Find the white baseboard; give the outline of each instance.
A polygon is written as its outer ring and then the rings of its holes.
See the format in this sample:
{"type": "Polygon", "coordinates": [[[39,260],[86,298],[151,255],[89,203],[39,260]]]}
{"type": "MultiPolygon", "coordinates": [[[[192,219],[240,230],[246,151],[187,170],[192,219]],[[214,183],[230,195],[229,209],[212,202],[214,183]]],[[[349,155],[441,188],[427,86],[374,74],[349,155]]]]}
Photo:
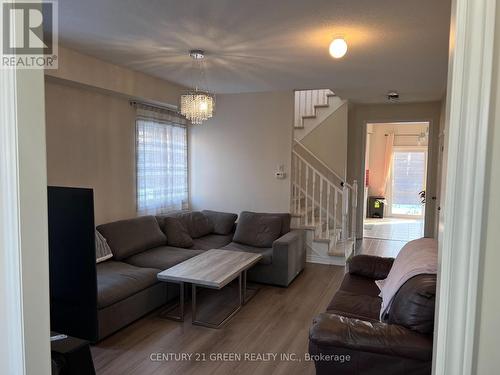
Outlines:
{"type": "Polygon", "coordinates": [[[329,256],[325,257],[311,254],[307,254],[306,261],[306,262],[311,263],[323,264],[339,266],[345,266],[345,259],[341,257],[337,257],[329,256]]]}

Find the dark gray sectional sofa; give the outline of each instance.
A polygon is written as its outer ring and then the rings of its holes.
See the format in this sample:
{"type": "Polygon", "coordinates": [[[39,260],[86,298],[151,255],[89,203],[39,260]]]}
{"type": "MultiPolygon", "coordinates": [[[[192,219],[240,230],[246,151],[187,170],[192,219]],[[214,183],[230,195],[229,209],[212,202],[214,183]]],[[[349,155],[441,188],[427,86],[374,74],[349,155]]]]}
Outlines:
{"type": "Polygon", "coordinates": [[[216,248],[237,251],[257,252],[263,255],[261,262],[248,271],[248,280],[287,287],[305,266],[305,252],[304,233],[299,230],[290,230],[290,214],[259,214],[247,212],[241,213],[239,221],[235,224],[238,215],[211,211],[182,211],[162,216],[144,216],[101,225],[96,228],[106,239],[113,253],[113,258],[97,265],[98,307],[98,334],[99,340],[105,337],[165,303],[178,295],[178,286],[158,282],[157,273],[178,264],[207,250],[216,248]]]}

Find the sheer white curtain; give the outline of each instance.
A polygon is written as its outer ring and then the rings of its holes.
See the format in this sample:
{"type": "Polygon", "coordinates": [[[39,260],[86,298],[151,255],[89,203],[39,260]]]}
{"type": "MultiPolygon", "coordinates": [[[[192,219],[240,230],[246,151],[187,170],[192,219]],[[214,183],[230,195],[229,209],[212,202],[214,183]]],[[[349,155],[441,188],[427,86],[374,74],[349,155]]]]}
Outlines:
{"type": "Polygon", "coordinates": [[[139,214],[157,214],[179,209],[186,205],[188,200],[188,177],[187,154],[187,127],[157,118],[138,116],[136,122],[136,163],[137,185],[137,209],[139,214]]]}

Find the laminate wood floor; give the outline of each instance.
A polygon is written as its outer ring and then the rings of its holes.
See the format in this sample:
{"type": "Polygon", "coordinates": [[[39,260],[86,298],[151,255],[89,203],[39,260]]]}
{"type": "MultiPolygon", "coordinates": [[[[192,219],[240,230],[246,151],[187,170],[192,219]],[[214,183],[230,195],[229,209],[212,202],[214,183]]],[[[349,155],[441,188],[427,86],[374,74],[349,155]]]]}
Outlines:
{"type": "Polygon", "coordinates": [[[221,329],[213,329],[192,325],[188,301],[185,322],[181,323],[159,318],[159,310],[152,313],[92,347],[92,353],[97,373],[101,375],[116,375],[139,374],[143,375],[182,374],[314,374],[314,363],[303,360],[308,347],[308,333],[313,317],[325,310],[333,295],[337,290],[344,273],[344,268],[340,267],[307,263],[305,269],[288,288],[265,286],[221,329]],[[244,355],[268,354],[279,354],[276,359],[269,357],[267,361],[260,358],[253,359],[244,355]],[[278,357],[282,352],[295,355],[296,360],[283,360],[278,357]]]}
{"type": "Polygon", "coordinates": [[[370,238],[363,238],[362,240],[358,240],[356,244],[356,254],[362,254],[379,256],[386,257],[396,257],[401,249],[408,241],[392,240],[385,240],[370,238]]]}

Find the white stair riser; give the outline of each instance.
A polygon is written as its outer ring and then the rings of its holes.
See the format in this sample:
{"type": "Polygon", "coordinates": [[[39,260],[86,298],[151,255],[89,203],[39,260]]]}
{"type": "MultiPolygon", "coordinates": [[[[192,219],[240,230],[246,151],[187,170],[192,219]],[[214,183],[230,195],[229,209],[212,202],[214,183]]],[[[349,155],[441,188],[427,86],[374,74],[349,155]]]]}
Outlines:
{"type": "Polygon", "coordinates": [[[324,242],[315,240],[314,231],[306,229],[306,238],[307,258],[307,262],[315,263],[328,264],[343,266],[345,265],[347,257],[354,249],[354,242],[338,242],[334,245],[333,241],[324,242]]]}
{"type": "Polygon", "coordinates": [[[308,134],[327,119],[331,115],[341,107],[346,102],[338,97],[334,96],[328,98],[329,106],[316,108],[316,116],[313,118],[307,118],[303,119],[301,128],[294,128],[294,139],[298,141],[302,140],[308,134]]]}

